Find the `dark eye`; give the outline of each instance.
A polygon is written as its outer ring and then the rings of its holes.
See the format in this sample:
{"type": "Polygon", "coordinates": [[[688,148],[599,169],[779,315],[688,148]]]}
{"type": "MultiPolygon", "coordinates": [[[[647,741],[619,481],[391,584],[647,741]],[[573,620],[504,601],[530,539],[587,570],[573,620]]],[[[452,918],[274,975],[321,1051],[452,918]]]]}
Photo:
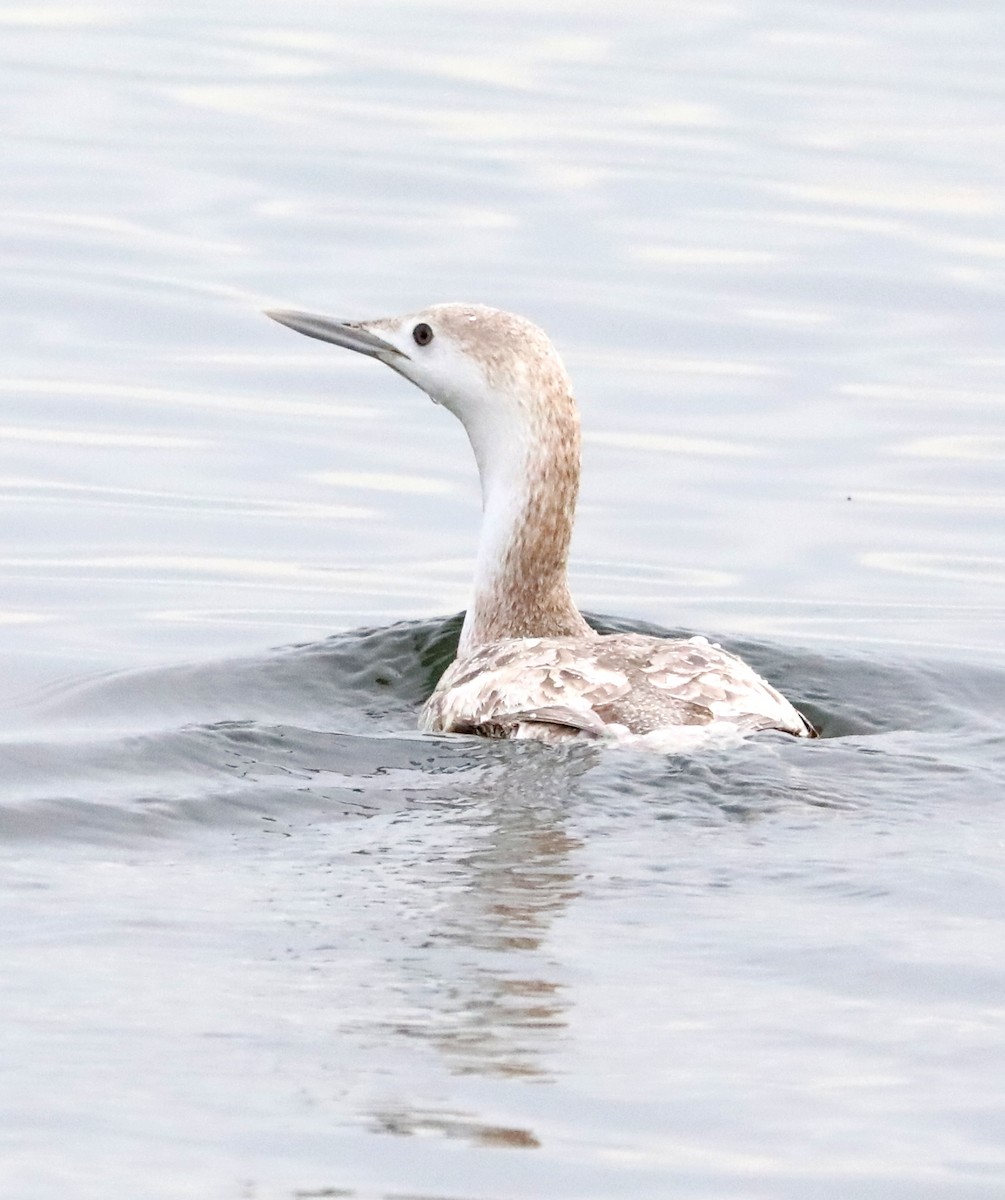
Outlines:
{"type": "Polygon", "coordinates": [[[433,338],[433,330],[428,324],[423,322],[416,325],[413,330],[413,340],[420,346],[424,346],[429,344],[433,338]]]}

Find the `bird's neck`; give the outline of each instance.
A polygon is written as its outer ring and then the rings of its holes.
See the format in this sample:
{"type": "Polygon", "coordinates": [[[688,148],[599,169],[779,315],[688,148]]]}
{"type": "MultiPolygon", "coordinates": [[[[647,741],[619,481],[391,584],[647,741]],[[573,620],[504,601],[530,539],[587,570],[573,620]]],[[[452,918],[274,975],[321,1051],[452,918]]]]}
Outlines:
{"type": "Polygon", "coordinates": [[[590,630],[572,600],[567,581],[567,565],[580,475],[580,435],[578,415],[572,397],[564,395],[559,403],[521,415],[519,422],[492,422],[490,429],[468,429],[480,470],[483,499],[483,516],[472,595],[463,627],[459,649],[462,654],[483,643],[506,638],[590,635],[590,630]]]}

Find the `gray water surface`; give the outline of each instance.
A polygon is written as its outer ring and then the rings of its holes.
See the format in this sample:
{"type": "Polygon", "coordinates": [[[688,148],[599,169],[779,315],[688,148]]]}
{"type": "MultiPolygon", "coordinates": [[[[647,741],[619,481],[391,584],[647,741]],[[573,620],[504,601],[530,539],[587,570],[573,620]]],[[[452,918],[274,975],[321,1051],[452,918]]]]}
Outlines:
{"type": "Polygon", "coordinates": [[[1005,737],[1005,227],[1005,23],[998,6],[817,3],[558,5],[145,3],[14,6],[0,13],[3,78],[0,669],[0,1194],[30,1200],[94,1197],[403,1200],[998,1198],[1005,1188],[1005,737]],[[283,305],[351,317],[403,312],[441,300],[484,302],[526,313],[554,336],[576,384],[587,440],[572,586],[601,627],[704,633],[745,655],[821,727],[812,743],[774,735],[686,757],[421,737],[414,716],[454,646],[478,528],[477,479],[460,426],[389,371],[273,327],[258,310],[283,305]]]}

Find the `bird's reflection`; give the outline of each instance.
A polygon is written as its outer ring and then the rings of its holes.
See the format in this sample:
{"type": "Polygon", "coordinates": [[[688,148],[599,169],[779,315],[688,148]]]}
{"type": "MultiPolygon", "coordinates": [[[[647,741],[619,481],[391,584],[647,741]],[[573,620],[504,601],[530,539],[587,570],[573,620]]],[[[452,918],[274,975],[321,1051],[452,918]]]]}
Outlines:
{"type": "MultiPolygon", "coordinates": [[[[424,1040],[437,1048],[453,1073],[548,1081],[567,1026],[568,994],[559,964],[548,952],[548,939],[555,920],[577,892],[574,856],[581,843],[565,829],[576,780],[594,760],[595,751],[585,746],[561,751],[531,743],[479,744],[470,753],[481,756],[487,769],[455,801],[450,820],[464,825],[464,844],[443,903],[433,908],[422,955],[411,962],[410,1016],[389,1026],[393,1036],[424,1040]]],[[[394,1104],[370,1112],[373,1128],[401,1134],[431,1132],[497,1146],[531,1148],[539,1144],[532,1130],[485,1124],[474,1115],[453,1111],[425,1111],[394,1104]]],[[[411,881],[416,888],[426,886],[421,876],[411,881]]]]}
{"type": "Polygon", "coordinates": [[[432,1039],[457,1072],[529,1077],[548,1076],[548,1059],[566,1025],[566,992],[556,962],[548,955],[546,943],[553,922],[576,892],[576,871],[571,859],[581,843],[565,830],[571,789],[595,756],[587,747],[562,753],[532,744],[496,745],[488,750],[496,765],[471,790],[456,815],[465,824],[469,848],[457,861],[458,877],[430,930],[424,972],[435,972],[438,986],[426,992],[432,1002],[419,1023],[406,1030],[432,1039]]]}

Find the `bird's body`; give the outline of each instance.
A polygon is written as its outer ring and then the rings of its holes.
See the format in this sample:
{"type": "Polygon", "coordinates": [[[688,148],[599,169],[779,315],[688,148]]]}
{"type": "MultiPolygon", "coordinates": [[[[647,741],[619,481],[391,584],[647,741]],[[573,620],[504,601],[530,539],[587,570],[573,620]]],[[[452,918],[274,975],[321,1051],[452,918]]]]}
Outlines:
{"type": "Polygon", "coordinates": [[[806,729],[805,723],[783,697],[741,660],[704,638],[664,639],[638,634],[591,635],[575,637],[503,639],[480,646],[453,661],[422,711],[420,723],[424,729],[475,733],[492,737],[534,738],[553,742],[583,736],[654,745],[674,744],[674,740],[651,736],[684,727],[731,728],[742,733],[775,728],[801,735],[806,729]]]}
{"type": "Polygon", "coordinates": [[[810,737],[814,731],[788,701],[741,660],[702,638],[664,639],[635,634],[600,635],[592,630],[575,607],[567,583],[567,564],[580,474],[580,421],[564,366],[545,333],[523,318],[481,306],[445,304],[403,317],[361,322],[343,322],[296,312],[273,312],[268,315],[302,333],[378,358],[424,390],[463,422],[476,457],[482,486],[483,518],[472,592],[456,657],[422,710],[420,725],[425,730],[556,741],[571,738],[597,738],[661,745],[665,732],[726,727],[740,732],[773,729],[810,737]]]}

